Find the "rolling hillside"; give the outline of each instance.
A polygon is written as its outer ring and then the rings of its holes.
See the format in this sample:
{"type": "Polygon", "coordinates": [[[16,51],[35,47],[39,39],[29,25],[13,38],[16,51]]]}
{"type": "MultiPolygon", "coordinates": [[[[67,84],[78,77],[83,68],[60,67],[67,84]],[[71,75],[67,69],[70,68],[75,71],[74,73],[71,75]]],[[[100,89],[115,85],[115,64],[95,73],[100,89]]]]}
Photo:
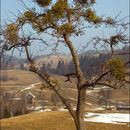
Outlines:
{"type": "MultiPolygon", "coordinates": [[[[56,68],[59,61],[64,61],[64,63],[69,63],[72,59],[72,57],[70,56],[65,55],[61,55],[57,56],[58,55],[53,55],[51,56],[46,56],[38,58],[35,60],[36,67],[40,68],[41,66],[42,68],[43,63],[46,65],[50,64],[51,66],[51,68],[56,68]]],[[[24,67],[28,67],[28,66],[25,62],[24,67]]]]}
{"type": "MultiPolygon", "coordinates": [[[[51,101],[51,97],[53,93],[53,91],[49,89],[46,88],[41,91],[40,89],[41,85],[36,83],[43,81],[35,74],[31,72],[27,71],[13,70],[9,70],[11,71],[2,71],[3,74],[7,72],[8,78],[10,80],[4,81],[2,81],[2,90],[3,92],[7,92],[14,95],[16,99],[20,98],[22,94],[26,93],[28,91],[22,91],[20,90],[33,86],[37,86],[30,89],[30,92],[35,95],[36,99],[35,105],[36,109],[38,108],[42,108],[42,109],[36,111],[32,113],[20,116],[13,117],[1,120],[1,130],[75,130],[74,122],[73,122],[72,118],[67,111],[51,111],[49,112],[45,111],[46,109],[50,109],[51,110],[54,106],[53,102],[51,101]],[[38,101],[48,101],[43,105],[45,105],[45,109],[43,110],[42,106],[42,104],[38,101]],[[43,97],[40,96],[43,95],[43,97]],[[38,112],[41,111],[43,112],[38,112]]],[[[66,98],[70,100],[72,104],[75,104],[76,97],[77,97],[76,85],[76,81],[73,77],[72,79],[72,83],[68,82],[63,82],[67,79],[63,76],[52,75],[52,79],[57,79],[59,84],[61,85],[60,91],[66,98]]],[[[104,130],[104,128],[107,130],[129,130],[128,123],[124,125],[118,124],[112,124],[97,122],[98,123],[88,121],[87,120],[86,125],[87,130],[104,130]]],[[[124,102],[124,101],[128,101],[129,96],[128,87],[123,88],[123,87],[119,89],[117,89],[112,91],[112,99],[124,102]]],[[[86,99],[86,112],[96,112],[107,113],[107,111],[102,111],[99,109],[101,111],[96,111],[99,110],[94,108],[102,108],[98,105],[98,101],[93,98],[93,96],[88,96],[86,99]]],[[[64,107],[62,103],[58,101],[57,108],[62,108],[64,107]]],[[[93,91],[89,94],[96,96],[98,94],[93,91]]],[[[26,108],[33,108],[32,104],[30,107],[30,105],[26,108]]],[[[108,111],[109,113],[112,112],[116,112],[114,111],[108,111]]]]}
{"type": "MultiPolygon", "coordinates": [[[[6,74],[7,74],[8,80],[6,81],[1,81],[1,86],[5,88],[8,88],[8,90],[14,88],[18,88],[14,90],[16,91],[18,89],[19,91],[24,88],[31,86],[31,84],[36,84],[42,82],[43,80],[38,76],[34,73],[28,71],[14,70],[9,70],[7,71],[1,71],[1,77],[6,74]]],[[[75,98],[77,97],[76,86],[76,79],[72,78],[72,82],[65,82],[66,78],[67,77],[55,75],[51,75],[52,77],[52,79],[57,80],[59,85],[61,86],[60,89],[62,90],[60,90],[63,95],[67,97],[69,94],[70,96],[70,98],[75,98]]],[[[124,102],[128,103],[129,97],[129,87],[126,83],[126,86],[122,86],[121,88],[116,89],[112,89],[112,93],[111,98],[112,99],[119,101],[126,101],[124,102]]],[[[41,92],[40,91],[41,84],[35,86],[38,86],[33,88],[30,91],[35,94],[35,92],[37,96],[37,92],[41,92]]],[[[49,93],[46,95],[50,94],[50,90],[46,88],[42,91],[46,90],[49,93]]],[[[98,94],[93,91],[92,92],[93,94],[98,96],[98,94]]]]}
{"type": "MultiPolygon", "coordinates": [[[[52,111],[50,112],[45,112],[33,113],[21,116],[14,117],[6,119],[1,120],[1,130],[76,130],[74,124],[74,123],[71,116],[70,116],[68,112],[64,111],[52,111]]],[[[86,122],[85,125],[87,130],[104,130],[105,127],[105,130],[129,130],[129,127],[126,125],[114,124],[100,123],[90,122],[86,122]]]]}
{"type": "Polygon", "coordinates": [[[1,86],[26,86],[32,84],[30,83],[35,83],[43,81],[38,77],[40,76],[38,76],[32,72],[28,71],[16,70],[2,70],[1,73],[1,86]],[[3,77],[8,78],[4,81],[3,82],[2,78],[5,78],[3,77]]]}

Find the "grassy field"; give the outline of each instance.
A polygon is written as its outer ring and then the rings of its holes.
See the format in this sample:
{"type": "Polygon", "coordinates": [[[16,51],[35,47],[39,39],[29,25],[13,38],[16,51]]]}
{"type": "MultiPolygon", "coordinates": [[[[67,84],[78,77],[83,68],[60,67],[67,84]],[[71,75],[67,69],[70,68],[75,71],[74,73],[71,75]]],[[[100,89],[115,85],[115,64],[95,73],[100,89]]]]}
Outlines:
{"type": "Polygon", "coordinates": [[[8,78],[8,80],[6,81],[1,81],[1,86],[23,86],[30,85],[30,84],[39,82],[42,80],[38,77],[40,76],[38,76],[34,73],[29,71],[13,70],[9,71],[11,70],[4,70],[6,71],[1,71],[1,77],[5,72],[7,74],[8,78]]]}
{"type": "MultiPolygon", "coordinates": [[[[8,80],[6,81],[1,81],[1,85],[3,92],[7,92],[12,94],[19,98],[21,95],[22,94],[27,92],[28,91],[21,92],[22,89],[30,87],[32,83],[33,84],[38,83],[42,81],[42,79],[34,73],[28,71],[16,70],[2,70],[1,73],[1,75],[4,75],[6,73],[8,77],[8,80]]],[[[54,79],[58,80],[58,84],[60,84],[61,88],[61,93],[66,97],[68,97],[68,95],[71,95],[71,98],[75,98],[77,95],[76,96],[76,91],[71,90],[72,87],[73,88],[76,87],[76,82],[74,80],[76,79],[72,78],[73,83],[68,82],[64,82],[66,79],[67,78],[63,76],[53,75],[52,74],[52,79],[54,79]],[[65,89],[62,90],[62,88],[70,88],[71,89],[67,90],[65,92],[65,89]]],[[[50,102],[51,95],[53,92],[53,91],[47,88],[45,88],[41,91],[41,84],[39,84],[35,87],[30,89],[30,92],[35,95],[37,99],[35,100],[42,100],[40,99],[41,93],[44,95],[44,99],[49,101],[50,102]]],[[[37,106],[42,105],[40,104],[36,104],[37,106]]]]}
{"type": "MultiPolygon", "coordinates": [[[[5,74],[6,73],[8,77],[8,80],[6,81],[1,81],[1,86],[26,86],[31,84],[36,83],[43,81],[38,75],[34,73],[29,71],[15,70],[2,70],[1,72],[1,76],[5,74]]],[[[76,83],[73,77],[71,80],[72,80],[72,83],[68,82],[64,82],[67,78],[65,76],[51,75],[53,78],[51,79],[57,79],[59,84],[63,87],[68,88],[68,87],[71,88],[75,87],[76,89],[75,85],[76,83]]]]}
{"type": "MultiPolygon", "coordinates": [[[[70,116],[68,112],[58,111],[54,111],[52,112],[47,112],[33,113],[25,115],[15,117],[1,120],[1,130],[75,130],[75,126],[71,116],[70,116]]],[[[1,82],[1,85],[4,89],[4,91],[12,92],[14,95],[16,94],[18,98],[20,96],[22,87],[24,88],[29,86],[30,84],[37,83],[42,81],[37,75],[33,73],[28,71],[15,70],[13,71],[2,71],[1,74],[5,72],[8,74],[9,79],[16,79],[14,80],[10,80],[3,82],[1,82]]],[[[63,76],[52,75],[54,79],[58,79],[58,83],[62,86],[60,92],[61,90],[62,95],[64,95],[66,97],[76,98],[76,91],[74,90],[76,86],[75,83],[76,85],[75,79],[72,78],[72,83],[68,82],[63,82],[67,79],[63,76]],[[70,88],[71,89],[66,89],[66,88],[70,88]]],[[[129,127],[125,125],[109,124],[102,123],[86,122],[86,130],[129,130],[129,127]]],[[[113,90],[112,95],[112,99],[115,99],[120,101],[127,100],[128,100],[129,94],[128,87],[124,88],[122,86],[122,88],[115,90],[113,90]]],[[[32,88],[31,91],[35,96],[39,96],[41,86],[39,84],[39,86],[32,88]]],[[[44,96],[45,94],[45,99],[49,101],[52,91],[48,89],[45,89],[45,91],[43,91],[44,96]]]]}
{"type": "MultiPolygon", "coordinates": [[[[1,120],[1,130],[76,130],[75,127],[74,123],[71,117],[68,112],[64,111],[55,111],[51,112],[46,112],[34,113],[21,116],[14,117],[6,119],[1,120]]],[[[129,130],[129,127],[125,125],[120,125],[101,123],[85,122],[86,124],[86,130],[129,130]]]]}
{"type": "MultiPolygon", "coordinates": [[[[1,81],[1,86],[5,89],[6,89],[5,91],[11,92],[15,95],[16,93],[18,98],[19,97],[21,93],[21,89],[29,87],[29,85],[41,82],[42,80],[41,78],[34,73],[30,72],[31,71],[14,70],[7,70],[5,71],[1,71],[1,75],[5,73],[7,73],[8,77],[9,80],[6,81],[1,81]],[[14,80],[10,80],[11,79],[16,79],[14,80]]],[[[58,80],[58,83],[61,87],[60,91],[64,97],[69,98],[67,97],[75,99],[77,98],[76,86],[76,80],[75,78],[71,78],[71,81],[73,82],[65,82],[65,81],[67,78],[65,76],[51,75],[52,77],[52,79],[54,79],[58,80]]],[[[129,97],[129,88],[124,86],[119,89],[112,90],[112,94],[111,99],[128,103],[129,97]]],[[[30,90],[35,96],[39,96],[41,92],[40,87],[41,87],[40,83],[39,85],[35,85],[38,87],[35,87],[30,90]]],[[[53,92],[49,90],[51,89],[44,89],[42,93],[45,95],[45,99],[48,100],[49,100],[52,93],[53,92]]]]}

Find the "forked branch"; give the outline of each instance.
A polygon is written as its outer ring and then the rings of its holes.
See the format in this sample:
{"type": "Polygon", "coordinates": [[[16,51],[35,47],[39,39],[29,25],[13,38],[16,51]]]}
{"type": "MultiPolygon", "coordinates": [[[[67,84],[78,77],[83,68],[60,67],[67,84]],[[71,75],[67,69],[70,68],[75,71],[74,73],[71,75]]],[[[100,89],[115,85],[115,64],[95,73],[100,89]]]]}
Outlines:
{"type": "Polygon", "coordinates": [[[37,74],[51,87],[56,93],[67,108],[73,117],[75,117],[75,112],[71,106],[66,100],[59,92],[52,83],[49,77],[47,76],[49,75],[43,74],[37,69],[39,68],[36,68],[32,59],[29,54],[27,44],[25,47],[27,58],[30,64],[30,71],[31,71],[37,74]]]}

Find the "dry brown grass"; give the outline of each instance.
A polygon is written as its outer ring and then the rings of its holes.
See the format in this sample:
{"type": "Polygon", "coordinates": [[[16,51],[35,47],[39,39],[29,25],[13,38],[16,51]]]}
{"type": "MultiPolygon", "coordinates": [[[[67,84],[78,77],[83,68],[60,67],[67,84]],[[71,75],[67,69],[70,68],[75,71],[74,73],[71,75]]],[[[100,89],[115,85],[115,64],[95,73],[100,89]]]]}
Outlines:
{"type": "MultiPolygon", "coordinates": [[[[10,80],[2,82],[4,81],[1,81],[1,86],[22,86],[29,85],[35,83],[41,82],[42,80],[38,75],[34,73],[29,71],[15,70],[10,70],[12,71],[8,70],[2,70],[1,73],[1,75],[5,73],[7,73],[8,77],[9,80],[11,78],[16,80],[10,80]]],[[[71,88],[75,87],[75,80],[76,79],[72,78],[72,83],[68,82],[65,82],[65,81],[67,78],[63,76],[54,75],[50,75],[52,76],[52,79],[57,79],[59,84],[63,87],[66,88],[71,88]]]]}
{"type": "Polygon", "coordinates": [[[32,83],[36,83],[41,81],[41,79],[36,74],[29,71],[14,70],[11,71],[7,70],[5,71],[1,71],[1,76],[3,73],[3,72],[7,73],[7,74],[9,78],[13,78],[17,80],[9,80],[5,82],[1,81],[1,86],[19,86],[30,85],[32,83]]]}
{"type": "MultiPolygon", "coordinates": [[[[7,92],[8,91],[12,91],[14,94],[17,93],[17,95],[20,95],[22,87],[24,88],[33,83],[37,83],[42,81],[36,74],[28,71],[14,70],[12,71],[1,71],[1,75],[3,72],[7,72],[8,76],[8,77],[12,78],[16,78],[18,80],[10,80],[5,82],[1,82],[1,86],[7,89],[7,92]],[[7,85],[7,88],[6,87],[7,85]]],[[[65,81],[67,78],[65,76],[51,75],[52,77],[52,79],[57,79],[59,84],[60,84],[61,88],[61,90],[60,91],[65,98],[77,98],[77,91],[75,91],[76,89],[76,80],[75,78],[71,78],[71,81],[73,82],[65,82],[65,81]]],[[[127,85],[125,88],[123,87],[119,89],[113,90],[112,91],[112,99],[128,103],[129,93],[127,85]]],[[[33,94],[39,96],[41,92],[40,93],[40,89],[41,85],[40,84],[33,88],[32,87],[31,91],[33,94]]],[[[45,99],[49,100],[52,93],[52,89],[51,91],[48,89],[44,89],[43,92],[46,98],[45,99]]]]}
{"type": "MultiPolygon", "coordinates": [[[[1,130],[76,130],[74,124],[74,123],[71,116],[70,116],[68,112],[59,111],[55,111],[53,112],[46,112],[34,113],[21,116],[19,116],[11,118],[1,120],[1,130]]],[[[125,125],[120,125],[110,124],[100,123],[86,122],[86,130],[129,130],[129,127],[125,125]]]]}

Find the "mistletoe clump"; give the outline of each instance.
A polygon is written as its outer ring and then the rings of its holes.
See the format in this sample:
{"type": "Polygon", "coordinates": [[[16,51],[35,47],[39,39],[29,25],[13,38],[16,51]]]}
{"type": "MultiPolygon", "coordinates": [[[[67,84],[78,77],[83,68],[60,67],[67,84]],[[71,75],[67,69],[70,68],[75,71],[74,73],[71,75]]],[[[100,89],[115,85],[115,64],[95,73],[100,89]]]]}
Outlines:
{"type": "Polygon", "coordinates": [[[22,17],[26,19],[27,22],[27,20],[31,22],[35,22],[37,19],[37,18],[34,13],[35,12],[30,11],[26,11],[25,13],[24,11],[24,17],[22,17]]]}
{"type": "Polygon", "coordinates": [[[108,65],[109,67],[110,73],[115,79],[119,80],[123,80],[125,77],[126,69],[125,68],[125,64],[123,60],[119,58],[113,58],[115,59],[110,59],[112,60],[108,61],[108,65]]]}
{"type": "Polygon", "coordinates": [[[99,23],[100,23],[101,19],[100,17],[96,15],[94,11],[93,12],[90,8],[86,10],[86,20],[87,18],[88,22],[92,22],[96,24],[99,23]]]}
{"type": "Polygon", "coordinates": [[[10,41],[11,44],[14,44],[18,42],[18,27],[13,23],[9,24],[8,23],[7,27],[4,32],[5,38],[10,41]]]}
{"type": "Polygon", "coordinates": [[[68,2],[65,0],[58,0],[56,4],[52,7],[52,11],[53,15],[57,18],[62,18],[64,15],[65,11],[68,7],[68,2]]]}
{"type": "Polygon", "coordinates": [[[59,34],[62,34],[64,32],[70,34],[74,32],[75,32],[74,27],[67,24],[63,24],[63,25],[58,27],[58,29],[57,29],[59,34]]]}
{"type": "Polygon", "coordinates": [[[42,7],[48,6],[52,1],[53,0],[36,0],[37,4],[41,6],[42,7]]]}
{"type": "Polygon", "coordinates": [[[114,25],[115,23],[115,22],[111,17],[107,17],[106,22],[107,23],[111,25],[114,25]]]}
{"type": "Polygon", "coordinates": [[[81,4],[87,4],[87,5],[91,4],[95,4],[95,0],[79,0],[77,1],[81,4]]]}
{"type": "Polygon", "coordinates": [[[118,40],[116,36],[112,36],[110,39],[111,46],[112,45],[117,45],[118,44],[118,40]]]}

